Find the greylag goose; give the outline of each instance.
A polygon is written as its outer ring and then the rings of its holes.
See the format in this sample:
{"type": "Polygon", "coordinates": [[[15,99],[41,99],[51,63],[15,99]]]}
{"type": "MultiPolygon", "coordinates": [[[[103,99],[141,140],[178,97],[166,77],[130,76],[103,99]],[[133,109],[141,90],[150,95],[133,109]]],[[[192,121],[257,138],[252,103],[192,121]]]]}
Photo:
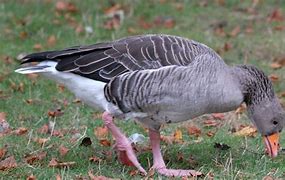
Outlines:
{"type": "Polygon", "coordinates": [[[133,165],[146,175],[146,172],[137,159],[128,139],[113,122],[114,117],[133,119],[141,123],[148,128],[153,157],[153,168],[160,174],[166,176],[196,176],[202,174],[194,170],[178,170],[166,168],[160,149],[160,135],[159,130],[162,124],[175,123],[185,121],[207,113],[225,112],[234,110],[244,102],[246,103],[249,117],[263,136],[268,155],[272,157],[277,156],[279,145],[279,136],[284,124],[285,114],[273,90],[272,83],[262,71],[253,66],[246,65],[228,66],[218,54],[204,44],[181,37],[168,35],[143,35],[139,36],[128,37],[111,42],[98,43],[93,45],[72,47],[65,50],[41,52],[28,55],[22,59],[22,64],[28,65],[15,71],[22,74],[39,73],[58,82],[63,84],[79,98],[90,106],[104,111],[102,118],[105,124],[116,140],[116,147],[119,152],[119,159],[125,164],[133,165]],[[38,65],[29,64],[37,61],[38,65]]]}

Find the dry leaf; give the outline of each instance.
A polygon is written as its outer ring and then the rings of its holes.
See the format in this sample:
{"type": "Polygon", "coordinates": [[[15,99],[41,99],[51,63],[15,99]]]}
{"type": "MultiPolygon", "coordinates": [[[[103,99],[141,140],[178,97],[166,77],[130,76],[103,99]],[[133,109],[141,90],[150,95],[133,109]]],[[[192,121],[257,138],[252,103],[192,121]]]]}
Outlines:
{"type": "Polygon", "coordinates": [[[0,170],[4,170],[4,171],[9,169],[17,167],[17,164],[15,159],[14,156],[11,156],[9,157],[4,160],[0,162],[0,170]]]}
{"type": "Polygon", "coordinates": [[[283,21],[284,19],[283,14],[282,16],[281,8],[277,8],[276,10],[275,8],[268,18],[269,21],[283,21]]]}
{"type": "Polygon", "coordinates": [[[44,47],[40,44],[38,43],[34,45],[33,48],[33,49],[37,51],[41,51],[43,48],[44,47]]]}
{"type": "Polygon", "coordinates": [[[39,133],[43,134],[47,134],[49,132],[49,128],[48,124],[44,124],[42,127],[37,130],[39,133]]]}
{"type": "Polygon", "coordinates": [[[239,136],[245,137],[246,136],[251,137],[255,137],[257,134],[257,129],[255,127],[247,126],[245,127],[244,127],[240,130],[236,132],[233,133],[234,135],[239,136]]]}
{"type": "Polygon", "coordinates": [[[182,131],[180,130],[176,130],[174,133],[174,140],[177,141],[181,141],[182,139],[182,131]]]}
{"type": "Polygon", "coordinates": [[[4,157],[7,151],[8,150],[4,147],[5,148],[1,148],[0,151],[0,160],[4,157]]]}
{"type": "Polygon", "coordinates": [[[35,138],[35,142],[39,143],[42,147],[49,139],[50,138],[48,138],[35,138]]]}
{"type": "Polygon", "coordinates": [[[28,132],[28,129],[24,127],[21,127],[16,130],[12,131],[13,134],[18,135],[22,135],[28,132]]]}
{"type": "Polygon", "coordinates": [[[36,180],[36,178],[33,174],[29,176],[28,176],[26,180],[36,180]]]}
{"type": "Polygon", "coordinates": [[[59,148],[59,152],[61,156],[64,156],[68,153],[69,149],[67,148],[63,145],[62,144],[59,148]]]}
{"type": "Polygon", "coordinates": [[[214,33],[219,36],[221,37],[225,37],[226,36],[226,32],[225,34],[223,27],[218,27],[214,29],[214,33]]]}
{"type": "Polygon", "coordinates": [[[227,42],[226,41],[223,48],[225,52],[226,52],[232,49],[232,44],[231,44],[227,42]]]}
{"type": "Polygon", "coordinates": [[[108,133],[108,128],[106,127],[96,127],[98,128],[94,128],[94,132],[95,136],[99,139],[105,139],[107,137],[108,133]]]}
{"type": "Polygon", "coordinates": [[[116,13],[117,11],[121,9],[121,5],[120,4],[116,4],[104,10],[104,14],[107,15],[112,15],[116,13]]]}
{"type": "Polygon", "coordinates": [[[206,127],[217,127],[220,123],[214,120],[206,120],[203,122],[206,127]]]}
{"type": "Polygon", "coordinates": [[[57,108],[56,110],[49,110],[48,112],[48,116],[50,117],[54,117],[52,118],[61,116],[65,113],[62,111],[61,112],[61,108],[57,108]]]}
{"type": "Polygon", "coordinates": [[[278,25],[274,27],[274,30],[279,31],[285,31],[285,26],[279,25],[278,25]]]}
{"type": "Polygon", "coordinates": [[[275,83],[279,81],[279,76],[275,74],[271,74],[270,76],[269,74],[269,79],[274,83],[275,83]]]}
{"type": "Polygon", "coordinates": [[[42,160],[46,157],[47,153],[43,151],[41,152],[40,152],[36,154],[29,155],[25,157],[25,161],[29,164],[32,164],[36,161],[42,160]]]}
{"type": "Polygon", "coordinates": [[[207,133],[208,138],[209,137],[213,137],[215,134],[215,132],[209,131],[207,133]]]}
{"type": "Polygon", "coordinates": [[[55,35],[51,35],[50,37],[49,35],[47,42],[48,46],[54,46],[55,45],[57,41],[55,35]]]}
{"type": "Polygon", "coordinates": [[[60,162],[54,158],[53,157],[51,161],[50,161],[48,166],[50,167],[54,167],[59,168],[68,167],[72,166],[76,164],[75,162],[60,162]]]}
{"type": "Polygon", "coordinates": [[[89,161],[92,162],[101,162],[102,160],[102,159],[96,156],[93,156],[89,158],[89,161]]]}
{"type": "Polygon", "coordinates": [[[100,142],[100,144],[107,147],[111,146],[111,142],[109,140],[105,139],[101,139],[100,142]]]}
{"type": "Polygon", "coordinates": [[[89,178],[92,180],[118,180],[120,179],[107,178],[109,177],[101,176],[95,176],[92,171],[93,170],[89,170],[88,173],[89,178]]]}
{"type": "Polygon", "coordinates": [[[56,5],[55,6],[56,10],[59,12],[69,12],[74,13],[78,11],[77,7],[72,3],[70,2],[61,1],[57,1],[56,5]]]}
{"type": "Polygon", "coordinates": [[[141,17],[138,22],[140,27],[146,30],[152,28],[152,24],[148,22],[145,21],[143,17],[141,17]]]}
{"type": "Polygon", "coordinates": [[[279,69],[283,66],[282,65],[276,62],[272,63],[271,62],[270,67],[273,69],[279,69]]]}
{"type": "Polygon", "coordinates": [[[187,131],[188,129],[188,133],[190,136],[193,135],[197,137],[199,137],[201,134],[201,129],[193,125],[192,126],[188,126],[187,131]]]}
{"type": "Polygon", "coordinates": [[[167,136],[161,135],[161,138],[160,136],[161,141],[162,141],[168,144],[172,144],[174,140],[174,137],[172,136],[167,136]]]}
{"type": "Polygon", "coordinates": [[[267,175],[263,177],[262,180],[276,180],[271,176],[267,175]]]}
{"type": "Polygon", "coordinates": [[[212,114],[211,114],[213,118],[220,120],[224,120],[225,117],[223,113],[214,113],[212,114]]]}

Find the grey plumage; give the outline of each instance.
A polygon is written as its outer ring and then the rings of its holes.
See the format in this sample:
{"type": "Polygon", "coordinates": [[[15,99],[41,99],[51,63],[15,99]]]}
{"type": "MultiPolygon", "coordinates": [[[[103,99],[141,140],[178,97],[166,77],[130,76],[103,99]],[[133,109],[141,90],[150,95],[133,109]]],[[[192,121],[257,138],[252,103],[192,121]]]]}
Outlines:
{"type": "MultiPolygon", "coordinates": [[[[162,123],[178,122],[187,120],[206,113],[223,112],[233,110],[239,106],[244,101],[248,106],[252,121],[256,124],[260,132],[265,135],[281,130],[284,124],[284,112],[273,91],[272,85],[270,81],[263,72],[254,67],[245,65],[233,67],[226,65],[220,56],[211,49],[205,45],[192,40],[175,36],[165,35],[144,35],[124,38],[113,42],[100,43],[95,45],[74,47],[60,51],[52,51],[32,54],[24,57],[23,63],[34,62],[38,62],[47,60],[57,62],[55,67],[57,71],[77,74],[90,79],[107,83],[104,89],[106,100],[119,109],[119,113],[127,115],[131,114],[141,122],[152,129],[158,129],[162,123]],[[278,119],[277,125],[272,125],[273,119],[278,119]]],[[[85,97],[86,101],[92,101],[78,91],[78,96],[85,97]]],[[[117,110],[112,112],[112,108],[110,108],[111,113],[118,114],[117,110]]],[[[72,81],[68,85],[72,91],[72,81]]]]}

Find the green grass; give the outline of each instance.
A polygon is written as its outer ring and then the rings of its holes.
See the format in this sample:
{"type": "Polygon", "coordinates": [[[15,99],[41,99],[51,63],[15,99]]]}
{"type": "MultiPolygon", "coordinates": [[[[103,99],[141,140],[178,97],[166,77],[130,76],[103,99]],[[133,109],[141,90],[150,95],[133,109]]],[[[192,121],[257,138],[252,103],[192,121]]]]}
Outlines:
{"type": "MultiPolygon", "coordinates": [[[[60,92],[55,83],[40,77],[34,80],[13,72],[19,65],[16,58],[20,53],[31,53],[35,44],[39,43],[43,46],[43,50],[59,49],[80,44],[90,44],[102,41],[106,41],[136,34],[161,33],[184,36],[201,42],[216,50],[221,49],[227,41],[234,47],[221,55],[228,64],[242,64],[246,60],[248,64],[254,64],[269,74],[277,74],[281,80],[273,85],[277,94],[285,90],[285,75],[284,68],[277,70],[272,70],[269,66],[274,58],[284,54],[285,40],[284,31],[275,31],[274,27],[280,25],[285,26],[285,22],[267,22],[267,17],[275,8],[280,7],[285,17],[285,5],[279,1],[261,1],[255,8],[257,14],[251,14],[237,10],[251,7],[251,1],[230,0],[223,6],[211,1],[206,7],[199,6],[199,1],[181,1],[182,10],[177,10],[174,3],[169,2],[163,3],[154,0],[150,1],[141,1],[123,0],[119,1],[126,11],[123,23],[118,30],[107,30],[102,27],[106,20],[104,9],[110,7],[110,2],[98,0],[73,1],[78,9],[77,13],[68,15],[78,24],[84,26],[90,26],[94,29],[92,34],[85,33],[77,34],[64,15],[55,13],[55,1],[18,0],[0,1],[0,63],[0,112],[7,112],[7,120],[12,128],[24,127],[28,128],[28,133],[21,136],[11,134],[0,138],[0,147],[6,146],[8,150],[6,157],[13,155],[18,163],[18,167],[8,171],[0,171],[0,178],[5,179],[25,179],[32,174],[39,179],[54,179],[57,173],[65,179],[87,178],[89,170],[93,170],[93,174],[122,179],[139,179],[144,178],[138,175],[130,178],[129,171],[133,169],[119,164],[114,153],[111,158],[98,163],[91,163],[88,159],[93,155],[104,158],[103,151],[109,151],[111,147],[102,147],[93,132],[94,127],[102,126],[102,121],[94,117],[94,110],[80,103],[73,103],[75,97],[67,91],[60,92]],[[55,130],[67,130],[61,138],[52,136],[48,142],[42,147],[32,139],[36,138],[46,138],[50,135],[39,134],[38,129],[49,121],[56,121],[55,130]],[[138,22],[143,17],[146,22],[152,23],[157,16],[174,18],[176,24],[172,29],[153,25],[151,29],[143,29],[138,22]],[[227,36],[223,37],[214,34],[213,25],[220,21],[226,21],[227,25],[224,29],[227,34],[239,24],[241,31],[236,37],[227,36]],[[80,141],[71,143],[71,129],[75,129],[82,135],[90,137],[93,143],[90,147],[80,146],[80,141]],[[37,151],[46,151],[48,156],[44,159],[29,166],[24,159],[25,155],[37,151]],[[77,162],[74,167],[60,169],[48,167],[48,163],[53,157],[65,162],[70,161],[77,162]],[[64,111],[64,115],[55,119],[48,117],[47,112],[59,107],[64,111]],[[57,149],[61,145],[65,145],[70,150],[66,156],[61,157],[57,149]],[[47,38],[52,35],[56,37],[57,43],[51,47],[47,43],[47,38]],[[245,28],[251,24],[254,31],[250,34],[245,33],[245,28]],[[18,87],[22,82],[24,90],[20,91],[12,87],[12,83],[18,87]],[[8,63],[4,60],[6,56],[12,57],[12,62],[8,63]],[[27,104],[26,99],[33,99],[33,104],[27,104]],[[27,37],[21,38],[23,32],[27,33],[27,37]],[[127,32],[130,27],[134,32],[127,32]],[[69,103],[65,106],[64,101],[69,103]]],[[[219,129],[214,137],[209,137],[204,134],[209,130],[204,128],[201,142],[195,143],[197,138],[188,135],[184,127],[189,123],[170,125],[161,130],[163,135],[170,135],[177,129],[182,129],[184,144],[175,144],[169,145],[162,142],[162,150],[168,160],[168,166],[174,168],[193,168],[201,171],[206,175],[211,172],[216,179],[260,179],[266,175],[270,175],[275,178],[285,178],[285,155],[283,154],[272,160],[263,155],[263,146],[260,135],[255,138],[245,138],[233,136],[229,131],[232,126],[232,121],[238,124],[250,123],[244,114],[241,120],[226,118],[225,124],[219,129]],[[214,148],[214,142],[227,143],[231,148],[225,151],[221,151],[214,148]],[[184,154],[184,161],[177,160],[177,152],[184,154]],[[186,160],[192,155],[197,163],[190,163],[186,160]]],[[[141,133],[147,135],[144,129],[130,121],[116,121],[122,130],[128,135],[135,133],[141,133]]],[[[153,157],[150,152],[144,152],[138,157],[143,167],[148,169],[153,157]]],[[[285,143],[285,138],[281,137],[281,145],[285,143]]],[[[165,178],[155,174],[153,178],[165,178]]],[[[284,103],[284,97],[279,99],[284,103]]],[[[195,121],[197,125],[203,126],[195,121]]]]}

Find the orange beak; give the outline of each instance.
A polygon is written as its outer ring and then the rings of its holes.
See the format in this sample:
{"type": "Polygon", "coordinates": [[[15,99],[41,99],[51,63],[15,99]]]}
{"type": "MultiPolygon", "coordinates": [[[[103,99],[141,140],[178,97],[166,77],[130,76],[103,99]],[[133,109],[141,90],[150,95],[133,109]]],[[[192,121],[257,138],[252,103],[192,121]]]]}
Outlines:
{"type": "Polygon", "coordinates": [[[279,140],[279,133],[274,133],[276,134],[273,134],[269,136],[263,136],[263,137],[265,144],[266,149],[266,153],[272,158],[276,157],[278,155],[279,147],[280,149],[279,140]]]}

